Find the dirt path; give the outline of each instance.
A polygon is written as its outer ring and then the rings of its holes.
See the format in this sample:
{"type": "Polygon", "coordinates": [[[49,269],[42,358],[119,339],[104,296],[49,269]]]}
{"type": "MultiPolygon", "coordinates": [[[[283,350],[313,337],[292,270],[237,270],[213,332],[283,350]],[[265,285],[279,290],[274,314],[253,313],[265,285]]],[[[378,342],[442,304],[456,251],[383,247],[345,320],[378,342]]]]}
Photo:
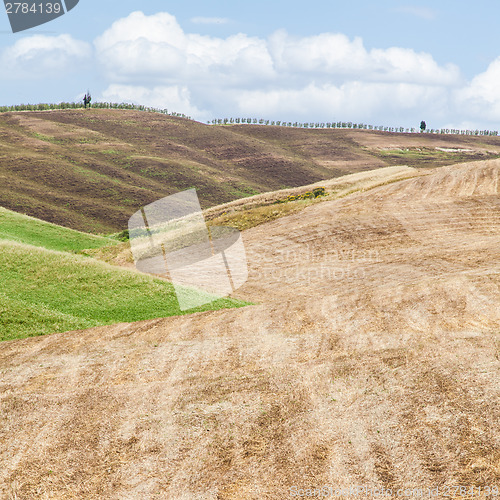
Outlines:
{"type": "Polygon", "coordinates": [[[477,487],[500,486],[499,378],[500,362],[500,160],[442,168],[428,176],[411,179],[308,208],[302,212],[244,232],[250,270],[249,279],[236,296],[259,303],[247,308],[119,325],[0,344],[0,497],[5,498],[48,498],[283,499],[299,488],[354,486],[391,489],[464,485],[477,487]]]}

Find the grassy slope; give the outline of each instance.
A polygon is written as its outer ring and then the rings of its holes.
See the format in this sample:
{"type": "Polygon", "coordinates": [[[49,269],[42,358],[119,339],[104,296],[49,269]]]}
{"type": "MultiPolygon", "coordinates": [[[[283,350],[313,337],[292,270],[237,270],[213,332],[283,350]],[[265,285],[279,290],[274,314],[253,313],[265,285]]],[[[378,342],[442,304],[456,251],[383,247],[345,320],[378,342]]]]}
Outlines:
{"type": "Polygon", "coordinates": [[[93,249],[113,245],[119,243],[109,238],[85,233],[77,231],[50,223],[31,217],[13,212],[0,207],[0,240],[7,240],[45,248],[45,249],[72,252],[79,252],[86,249],[93,249]]]}
{"type": "MultiPolygon", "coordinates": [[[[179,309],[172,285],[165,281],[146,275],[108,265],[89,258],[12,242],[0,240],[0,340],[7,340],[102,325],[183,314],[179,309]]],[[[222,299],[189,312],[245,305],[244,302],[228,299],[222,299]]]]}
{"type": "Polygon", "coordinates": [[[351,173],[397,164],[436,166],[488,154],[500,154],[500,138],[388,134],[358,130],[312,130],[257,126],[212,127],[184,119],[126,110],[57,110],[59,111],[6,113],[0,116],[0,206],[79,230],[101,233],[117,232],[124,229],[131,214],[144,205],[175,192],[196,186],[204,209],[249,195],[309,184],[351,173]],[[438,151],[434,147],[468,147],[472,145],[481,153],[455,154],[438,151]]]}
{"type": "MultiPolygon", "coordinates": [[[[181,314],[171,284],[139,273],[108,266],[95,260],[72,254],[99,249],[110,252],[118,242],[109,238],[83,233],[0,208],[0,341],[127,321],[134,321],[181,314]]],[[[243,305],[242,302],[224,299],[196,310],[202,310],[243,305]]]]}

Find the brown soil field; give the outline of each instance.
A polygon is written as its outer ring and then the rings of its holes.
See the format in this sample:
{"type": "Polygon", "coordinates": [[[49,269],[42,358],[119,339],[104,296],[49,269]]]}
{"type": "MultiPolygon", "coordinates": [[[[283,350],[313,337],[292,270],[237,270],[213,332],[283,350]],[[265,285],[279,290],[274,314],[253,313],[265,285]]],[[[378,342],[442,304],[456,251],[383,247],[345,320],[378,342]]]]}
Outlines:
{"type": "Polygon", "coordinates": [[[142,206],[184,189],[196,187],[204,209],[255,194],[302,186],[344,175],[387,166],[434,167],[468,160],[500,157],[500,137],[435,136],[428,134],[399,134],[354,130],[298,129],[252,125],[210,126],[185,119],[137,111],[88,109],[5,113],[0,115],[0,206],[68,227],[89,232],[110,233],[126,229],[129,217],[142,206]]]}
{"type": "Polygon", "coordinates": [[[486,498],[485,487],[500,486],[500,214],[500,160],[493,160],[440,167],[423,175],[310,206],[299,212],[242,232],[249,265],[249,280],[234,296],[255,302],[254,306],[72,332],[0,344],[0,497],[12,499],[289,499],[295,488],[383,488],[395,491],[401,488],[441,488],[439,498],[445,498],[445,488],[461,485],[475,488],[476,498],[486,498]]]}

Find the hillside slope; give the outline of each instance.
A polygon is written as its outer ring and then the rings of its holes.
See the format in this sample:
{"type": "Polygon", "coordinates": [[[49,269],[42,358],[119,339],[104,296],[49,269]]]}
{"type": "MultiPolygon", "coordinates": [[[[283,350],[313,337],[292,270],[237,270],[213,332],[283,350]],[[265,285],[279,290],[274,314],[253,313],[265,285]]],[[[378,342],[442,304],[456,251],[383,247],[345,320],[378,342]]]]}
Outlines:
{"type": "Polygon", "coordinates": [[[0,241],[3,240],[32,245],[50,250],[54,250],[70,252],[78,252],[87,249],[92,249],[116,245],[117,241],[110,238],[84,233],[50,223],[5,209],[0,206],[0,241]]]}
{"type": "MultiPolygon", "coordinates": [[[[136,272],[135,268],[127,270],[108,265],[85,256],[94,252],[110,252],[119,251],[122,245],[115,239],[80,232],[7,210],[0,207],[0,341],[23,338],[112,323],[182,314],[170,283],[136,272]]],[[[236,301],[225,299],[195,310],[208,310],[245,305],[236,301]]]]}
{"type": "MultiPolygon", "coordinates": [[[[183,314],[180,309],[172,285],[165,281],[137,272],[108,265],[90,258],[0,239],[0,341],[47,334],[94,326],[183,314]]],[[[232,299],[220,299],[194,310],[199,311],[241,306],[246,304],[232,299]]]]}
{"type": "Polygon", "coordinates": [[[500,160],[443,167],[427,175],[311,206],[300,212],[243,232],[250,270],[249,279],[237,296],[260,304],[244,308],[104,327],[0,344],[1,404],[0,493],[13,498],[72,498],[281,499],[290,496],[290,488],[365,486],[390,489],[466,485],[483,487],[500,484],[500,217],[500,160]]]}
{"type": "Polygon", "coordinates": [[[476,137],[391,134],[358,130],[315,130],[245,125],[218,127],[164,115],[124,110],[91,109],[0,113],[0,206],[79,230],[106,233],[121,231],[126,228],[128,218],[141,207],[170,194],[196,186],[204,209],[249,195],[304,185],[347,174],[391,165],[434,166],[455,163],[461,159],[498,156],[500,152],[500,137],[476,137]]]}

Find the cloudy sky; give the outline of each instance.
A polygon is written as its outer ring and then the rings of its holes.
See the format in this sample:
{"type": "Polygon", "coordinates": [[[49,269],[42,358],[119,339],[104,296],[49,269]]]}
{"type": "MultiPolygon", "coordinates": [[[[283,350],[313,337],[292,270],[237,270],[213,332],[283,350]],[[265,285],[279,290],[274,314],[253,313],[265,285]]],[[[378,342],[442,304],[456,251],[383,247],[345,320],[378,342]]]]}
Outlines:
{"type": "Polygon", "coordinates": [[[354,2],[330,0],[287,1],[277,0],[184,0],[180,2],[153,0],[81,0],[73,10],[56,20],[31,30],[13,35],[4,9],[0,14],[0,105],[79,100],[88,88],[96,100],[133,102],[184,113],[200,121],[228,117],[251,117],[291,121],[354,121],[377,125],[417,127],[425,119],[429,127],[500,129],[500,48],[498,30],[500,3],[495,0],[477,0],[473,3],[447,0],[429,1],[358,0],[354,2]]]}

